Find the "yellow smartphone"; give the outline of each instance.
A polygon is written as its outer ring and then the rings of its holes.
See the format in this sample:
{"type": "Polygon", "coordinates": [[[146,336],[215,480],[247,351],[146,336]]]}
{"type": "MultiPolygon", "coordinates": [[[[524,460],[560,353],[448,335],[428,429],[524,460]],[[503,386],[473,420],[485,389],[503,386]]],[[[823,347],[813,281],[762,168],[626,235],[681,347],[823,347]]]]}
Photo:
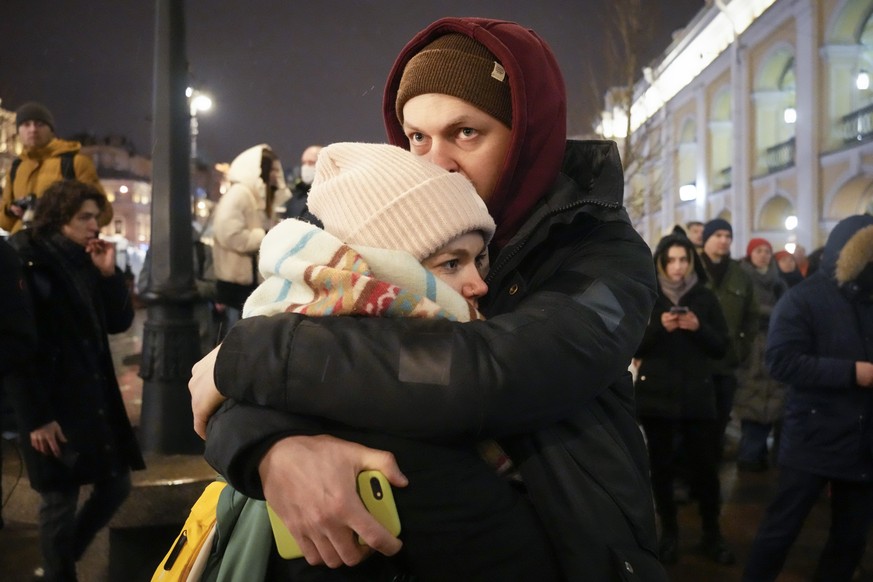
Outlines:
{"type": "MultiPolygon", "coordinates": [[[[385,476],[380,471],[370,470],[359,473],[357,480],[357,491],[367,509],[392,535],[396,536],[400,533],[401,527],[399,518],[390,484],[385,476]]],[[[285,559],[293,559],[303,557],[302,551],[290,532],[279,517],[267,502],[267,510],[277,548],[280,556],[285,559]]],[[[358,542],[362,545],[366,545],[359,537],[358,542]]]]}

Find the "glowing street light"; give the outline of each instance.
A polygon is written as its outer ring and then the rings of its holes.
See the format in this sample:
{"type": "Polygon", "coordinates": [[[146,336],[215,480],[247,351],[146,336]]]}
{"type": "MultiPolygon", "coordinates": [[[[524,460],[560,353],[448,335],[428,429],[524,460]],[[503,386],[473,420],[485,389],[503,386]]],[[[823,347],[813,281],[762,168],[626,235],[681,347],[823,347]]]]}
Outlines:
{"type": "Polygon", "coordinates": [[[197,159],[197,137],[199,132],[198,127],[198,113],[209,111],[212,107],[213,103],[211,98],[206,94],[189,87],[186,90],[186,96],[189,101],[191,150],[190,155],[192,161],[197,159]]]}
{"type": "Polygon", "coordinates": [[[691,183],[683,185],[679,189],[679,195],[681,201],[691,201],[696,200],[697,196],[697,188],[695,183],[691,183]]]}

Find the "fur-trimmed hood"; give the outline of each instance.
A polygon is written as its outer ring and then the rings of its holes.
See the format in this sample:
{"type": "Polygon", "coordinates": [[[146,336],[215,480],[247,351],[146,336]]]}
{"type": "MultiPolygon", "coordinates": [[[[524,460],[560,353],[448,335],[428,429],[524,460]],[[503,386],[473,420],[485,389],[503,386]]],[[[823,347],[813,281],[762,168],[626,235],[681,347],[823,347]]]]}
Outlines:
{"type": "MultiPolygon", "coordinates": [[[[241,183],[256,192],[262,192],[264,183],[261,177],[261,161],[264,149],[270,149],[269,144],[259,144],[259,145],[251,147],[241,153],[231,162],[227,175],[228,180],[233,183],[241,183]]],[[[279,175],[279,182],[277,185],[277,189],[281,190],[286,188],[283,170],[279,175]]]]}
{"type": "Polygon", "coordinates": [[[840,285],[857,279],[864,269],[873,263],[873,223],[860,229],[852,236],[843,248],[836,263],[835,278],[840,285]]]}
{"type": "Polygon", "coordinates": [[[839,222],[832,231],[825,246],[821,266],[823,274],[833,279],[847,297],[852,300],[859,299],[863,301],[873,300],[873,216],[864,214],[851,216],[839,222]]]}

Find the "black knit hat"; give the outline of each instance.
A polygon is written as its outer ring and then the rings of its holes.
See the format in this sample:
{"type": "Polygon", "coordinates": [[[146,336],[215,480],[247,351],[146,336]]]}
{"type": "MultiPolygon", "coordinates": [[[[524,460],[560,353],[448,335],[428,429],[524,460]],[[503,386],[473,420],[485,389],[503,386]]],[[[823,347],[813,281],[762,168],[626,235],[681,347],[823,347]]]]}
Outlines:
{"type": "Polygon", "coordinates": [[[426,93],[440,93],[463,99],[500,121],[508,127],[512,127],[511,95],[507,73],[491,52],[479,42],[462,34],[450,33],[436,39],[426,46],[407,63],[400,81],[395,106],[398,119],[403,122],[403,107],[409,99],[426,93]]]}
{"type": "Polygon", "coordinates": [[[726,230],[733,236],[732,226],[729,222],[721,218],[718,218],[711,220],[704,225],[702,236],[702,242],[705,244],[708,238],[714,234],[717,230],[726,230]]]}
{"type": "Polygon", "coordinates": [[[50,111],[42,104],[35,102],[27,102],[18,108],[16,112],[16,129],[22,124],[28,121],[39,121],[49,126],[54,132],[54,120],[50,111]]]}

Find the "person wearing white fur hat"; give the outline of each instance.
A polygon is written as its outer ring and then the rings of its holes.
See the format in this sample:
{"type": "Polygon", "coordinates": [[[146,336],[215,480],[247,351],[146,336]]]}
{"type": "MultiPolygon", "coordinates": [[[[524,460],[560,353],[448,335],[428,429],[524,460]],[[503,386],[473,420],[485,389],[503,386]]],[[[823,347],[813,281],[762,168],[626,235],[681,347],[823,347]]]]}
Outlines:
{"type": "Polygon", "coordinates": [[[256,253],[272,221],[275,207],[280,206],[290,197],[283,175],[281,164],[278,157],[267,144],[261,144],[244,150],[231,162],[227,177],[232,184],[216,205],[213,217],[213,261],[216,279],[217,302],[225,306],[225,324],[229,328],[237,321],[245,299],[254,289],[258,282],[256,274],[256,253]]]}

